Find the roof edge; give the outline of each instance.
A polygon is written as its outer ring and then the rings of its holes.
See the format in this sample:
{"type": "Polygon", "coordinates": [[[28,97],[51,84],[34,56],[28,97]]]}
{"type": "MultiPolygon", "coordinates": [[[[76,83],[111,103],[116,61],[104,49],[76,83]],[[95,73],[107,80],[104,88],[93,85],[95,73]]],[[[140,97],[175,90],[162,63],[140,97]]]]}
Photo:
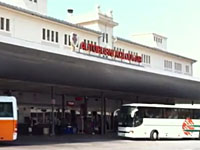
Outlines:
{"type": "Polygon", "coordinates": [[[167,54],[172,55],[178,57],[180,57],[184,59],[188,59],[189,60],[193,62],[191,63],[196,63],[197,61],[197,60],[183,56],[169,52],[165,51],[161,49],[148,46],[135,42],[134,42],[130,40],[125,39],[120,37],[117,37],[117,41],[118,40],[131,44],[137,45],[143,47],[148,48],[152,50],[161,52],[167,54]]]}
{"type": "Polygon", "coordinates": [[[36,12],[26,9],[12,5],[2,2],[0,2],[0,6],[7,7],[5,8],[16,10],[14,11],[19,11],[23,13],[25,13],[29,15],[31,15],[45,19],[55,22],[65,25],[73,27],[78,29],[85,30],[85,31],[94,33],[99,35],[100,34],[102,33],[98,31],[97,31],[87,28],[86,28],[82,26],[78,25],[62,20],[49,16],[36,12]]]}

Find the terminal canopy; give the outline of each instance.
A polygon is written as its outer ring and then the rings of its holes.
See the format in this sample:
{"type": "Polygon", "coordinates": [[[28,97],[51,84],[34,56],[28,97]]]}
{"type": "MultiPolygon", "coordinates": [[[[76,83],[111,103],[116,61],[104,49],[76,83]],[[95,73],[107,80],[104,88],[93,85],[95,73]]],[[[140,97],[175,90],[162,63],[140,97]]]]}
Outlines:
{"type": "Polygon", "coordinates": [[[133,69],[111,65],[111,64],[102,63],[83,59],[55,54],[45,52],[37,50],[4,43],[0,43],[0,79],[14,80],[35,82],[40,83],[51,84],[75,87],[82,88],[86,88],[98,90],[109,91],[116,91],[128,93],[136,93],[148,95],[189,99],[200,100],[200,82],[196,80],[179,78],[165,75],[133,69]]]}

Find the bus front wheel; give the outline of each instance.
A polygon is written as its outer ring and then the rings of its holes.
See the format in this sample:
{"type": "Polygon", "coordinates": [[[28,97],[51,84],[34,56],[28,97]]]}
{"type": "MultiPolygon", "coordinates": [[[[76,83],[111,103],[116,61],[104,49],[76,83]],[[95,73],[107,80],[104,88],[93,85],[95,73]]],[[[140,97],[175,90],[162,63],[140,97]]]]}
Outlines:
{"type": "Polygon", "coordinates": [[[154,130],[153,130],[150,135],[150,139],[153,140],[158,140],[158,131],[154,130]]]}

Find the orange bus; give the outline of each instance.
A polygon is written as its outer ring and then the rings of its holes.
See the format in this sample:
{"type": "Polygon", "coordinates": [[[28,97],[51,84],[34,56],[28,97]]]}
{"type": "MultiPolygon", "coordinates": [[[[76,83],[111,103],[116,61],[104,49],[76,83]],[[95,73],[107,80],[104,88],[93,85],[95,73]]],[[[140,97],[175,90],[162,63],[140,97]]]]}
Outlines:
{"type": "Polygon", "coordinates": [[[0,96],[0,141],[13,141],[17,139],[17,105],[16,98],[11,96],[0,96]]]}

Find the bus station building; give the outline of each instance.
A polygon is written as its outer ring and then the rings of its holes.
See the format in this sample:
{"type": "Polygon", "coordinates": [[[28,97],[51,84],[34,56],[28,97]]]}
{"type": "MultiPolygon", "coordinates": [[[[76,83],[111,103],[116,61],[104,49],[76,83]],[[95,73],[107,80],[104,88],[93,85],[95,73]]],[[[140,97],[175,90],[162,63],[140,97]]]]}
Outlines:
{"type": "Polygon", "coordinates": [[[61,20],[47,15],[47,0],[0,0],[0,91],[1,95],[11,95],[17,98],[19,113],[19,134],[53,134],[72,134],[76,133],[93,134],[103,134],[116,130],[116,112],[123,103],[156,103],[167,104],[184,103],[195,104],[199,103],[200,97],[200,79],[193,77],[193,65],[196,60],[177,54],[168,51],[167,46],[167,37],[155,33],[151,33],[134,35],[129,39],[125,39],[114,35],[114,27],[118,26],[118,23],[114,21],[113,12],[103,13],[99,5],[89,13],[76,16],[72,14],[73,10],[66,11],[66,20],[61,20]]]}

